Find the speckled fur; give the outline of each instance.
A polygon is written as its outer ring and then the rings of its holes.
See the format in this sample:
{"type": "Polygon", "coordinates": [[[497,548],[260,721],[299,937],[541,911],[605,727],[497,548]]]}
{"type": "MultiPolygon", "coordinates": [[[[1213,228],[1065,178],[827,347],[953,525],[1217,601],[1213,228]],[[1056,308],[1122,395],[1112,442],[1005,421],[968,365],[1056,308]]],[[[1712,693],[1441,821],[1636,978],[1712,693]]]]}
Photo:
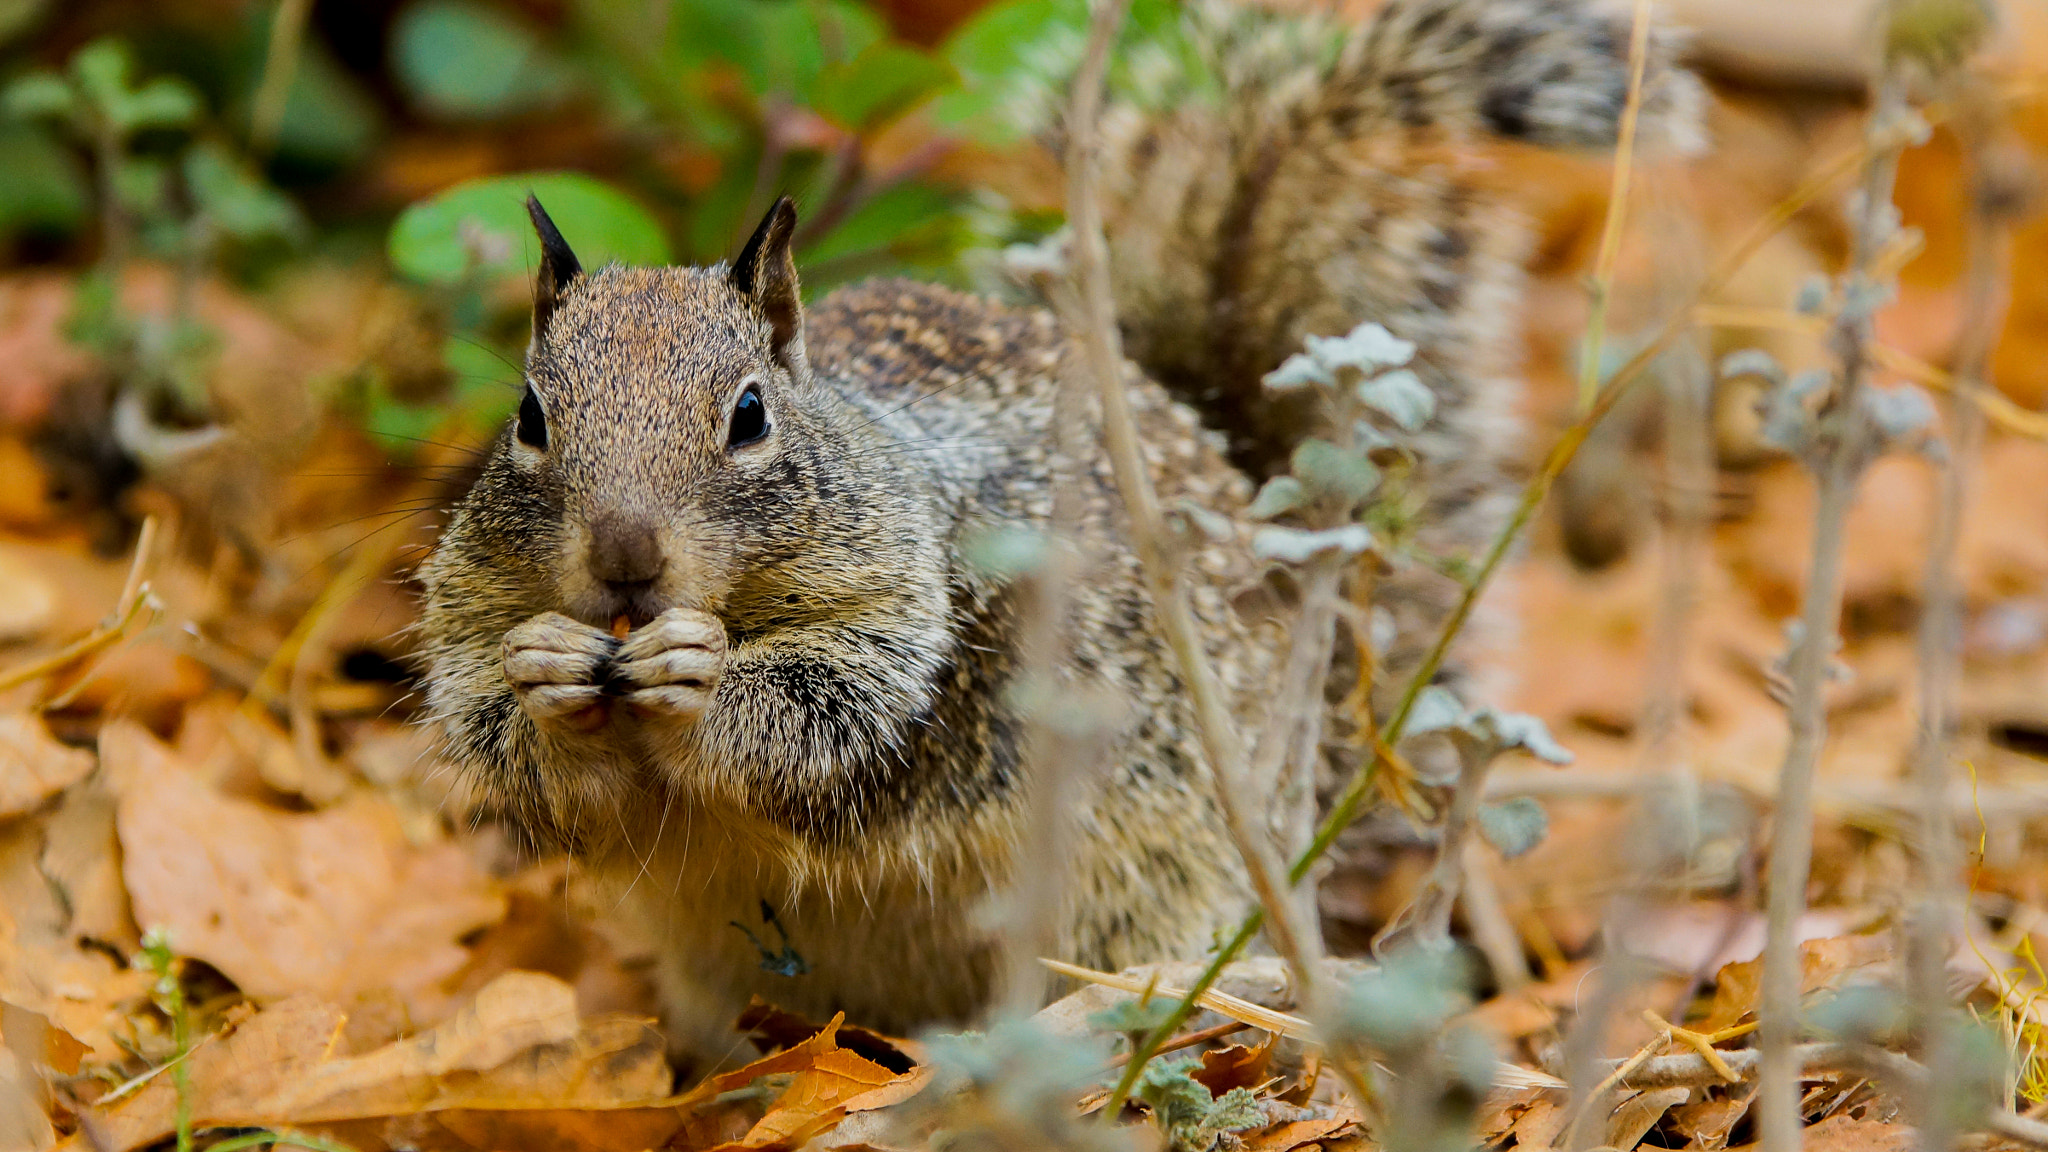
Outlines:
{"type": "MultiPolygon", "coordinates": [[[[1016,866],[1021,724],[1005,692],[1019,662],[1012,596],[965,561],[965,541],[984,526],[1045,521],[1054,477],[1075,472],[1054,457],[1053,397],[1073,355],[1052,319],[924,285],[883,281],[831,294],[806,317],[807,371],[777,360],[770,316],[722,269],[608,269],[570,282],[529,356],[529,378],[547,401],[551,444],[544,460],[503,435],[425,570],[429,708],[457,762],[519,830],[572,848],[620,885],[627,906],[656,931],[671,1024],[698,1053],[719,1055],[731,1014],[753,993],[817,1015],[837,1009],[885,1029],[971,1019],[992,991],[986,906],[1016,866]],[[650,520],[668,564],[648,606],[698,608],[722,621],[730,647],[710,706],[693,725],[657,728],[617,714],[598,730],[566,735],[533,723],[506,682],[500,647],[509,629],[550,610],[601,627],[608,614],[583,561],[597,524],[614,515],[650,520]],[[738,388],[760,379],[776,438],[742,458],[725,451],[725,423],[738,388]],[[774,906],[809,974],[773,975],[734,920],[778,945],[756,909],[774,906]]],[[[1132,372],[1133,397],[1162,498],[1232,515],[1306,424],[1262,400],[1256,381],[1310,335],[1376,319],[1420,344],[1419,367],[1441,400],[1422,447],[1429,548],[1456,553],[1498,523],[1514,441],[1514,390],[1502,381],[1523,231],[1469,181],[1452,142],[1483,129],[1547,143],[1597,142],[1612,131],[1620,51],[1612,32],[1564,0],[1398,0],[1327,68],[1305,67],[1317,30],[1214,7],[1199,15],[1235,88],[1227,105],[1112,117],[1108,194],[1119,301],[1132,355],[1192,408],[1132,372]],[[1234,469],[1195,411],[1233,432],[1234,469]]],[[[1202,781],[1185,701],[1160,644],[1105,464],[1078,465],[1083,537],[1097,565],[1077,587],[1071,673],[1129,705],[1107,769],[1081,803],[1060,951],[1099,967],[1200,953],[1245,904],[1241,880],[1202,781]]],[[[1243,539],[1206,543],[1187,558],[1191,594],[1246,731],[1257,731],[1285,621],[1242,622],[1228,604],[1256,575],[1243,539]]],[[[1442,616],[1448,582],[1404,574],[1380,596],[1401,623],[1397,669],[1442,616]]],[[[1682,137],[1692,89],[1659,53],[1649,130],[1682,137]]]]}
{"type": "MultiPolygon", "coordinates": [[[[1105,211],[1126,354],[1230,437],[1231,458],[1256,478],[1271,474],[1320,417],[1304,400],[1275,398],[1259,381],[1312,335],[1339,335],[1368,319],[1417,344],[1416,371],[1438,396],[1437,414],[1417,439],[1418,482],[1426,497],[1420,546],[1440,556],[1472,556],[1496,534],[1519,487],[1522,389],[1512,375],[1529,227],[1482,182],[1470,140],[1481,134],[1555,147],[1612,147],[1628,85],[1628,32],[1583,0],[1390,0],[1365,27],[1347,33],[1318,18],[1214,0],[1191,4],[1186,31],[1227,98],[1124,101],[1105,120],[1105,211]]],[[[1701,85],[1673,63],[1674,37],[1653,33],[1637,147],[1649,155],[1691,151],[1700,144],[1701,85]]],[[[1376,600],[1397,618],[1393,650],[1381,654],[1388,691],[1399,689],[1459,593],[1453,581],[1416,566],[1383,581],[1376,600]]]]}
{"type": "MultiPolygon", "coordinates": [[[[772,367],[766,326],[718,270],[608,268],[573,284],[530,360],[529,377],[548,400],[550,458],[523,465],[507,430],[425,570],[430,702],[453,755],[520,828],[571,847],[615,880],[664,942],[661,974],[674,1026],[712,1055],[747,995],[891,1028],[970,1019],[991,990],[985,904],[1009,874],[1017,819],[1020,724],[1004,693],[1018,662],[1011,595],[962,560],[962,540],[982,526],[1039,522],[1050,516],[1054,393],[1068,353],[1052,319],[925,285],[883,281],[831,294],[806,318],[811,383],[772,367]],[[657,592],[665,603],[703,606],[724,621],[733,645],[711,709],[680,738],[617,719],[590,736],[548,736],[521,712],[499,666],[506,630],[543,610],[582,614],[581,527],[617,509],[658,509],[672,566],[657,592]],[[771,458],[738,464],[725,452],[725,412],[736,386],[761,377],[776,436],[771,458]],[[811,970],[794,978],[765,972],[736,919],[778,944],[758,916],[766,899],[811,970]]],[[[1185,706],[1158,639],[1106,466],[1083,469],[1084,535],[1099,559],[1074,607],[1074,675],[1114,692],[1128,707],[1110,768],[1082,807],[1062,952],[1107,967],[1201,952],[1218,926],[1243,910],[1241,882],[1203,785],[1185,706]]],[[[1233,514],[1249,491],[1190,412],[1136,378],[1134,395],[1163,496],[1233,514]]],[[[1253,576],[1240,540],[1193,555],[1194,594],[1218,662],[1252,722],[1278,635],[1251,631],[1226,608],[1227,593],[1253,576]]]]}

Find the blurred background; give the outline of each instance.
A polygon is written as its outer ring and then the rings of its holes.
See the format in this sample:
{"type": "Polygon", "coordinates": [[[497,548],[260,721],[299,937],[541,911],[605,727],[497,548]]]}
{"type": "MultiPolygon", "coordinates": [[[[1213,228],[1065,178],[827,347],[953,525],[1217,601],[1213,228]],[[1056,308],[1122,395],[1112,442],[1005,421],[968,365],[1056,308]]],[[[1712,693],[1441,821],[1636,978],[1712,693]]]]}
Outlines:
{"type": "MultiPolygon", "coordinates": [[[[887,273],[999,288],[991,254],[1060,226],[1057,165],[1026,133],[1082,40],[1078,0],[0,0],[0,706],[40,712],[55,740],[83,745],[113,719],[139,722],[212,789],[273,825],[348,810],[394,863],[371,893],[301,892],[307,937],[353,931],[338,905],[370,923],[428,897],[451,909],[366,967],[310,955],[297,970],[248,964],[231,941],[180,945],[253,996],[400,985],[395,1013],[429,1021],[497,971],[532,966],[575,981],[587,1007],[645,1007],[634,943],[594,934],[558,865],[516,861],[463,820],[409,715],[410,572],[483,443],[515,404],[535,251],[518,200],[536,190],[587,264],[726,258],[777,193],[798,197],[806,291],[887,273]],[[54,659],[65,672],[34,682],[6,673],[54,659]]],[[[1750,930],[1763,805],[1786,740],[1777,663],[1803,580],[1812,516],[1811,480],[1760,438],[1751,394],[1723,387],[1682,432],[1703,454],[1691,473],[1671,465],[1673,366],[1590,442],[1492,606],[1521,623],[1488,659],[1504,704],[1538,714],[1579,757],[1572,769],[1498,772],[1495,791],[1547,800],[1552,834],[1527,857],[1494,864],[1496,909],[1532,980],[1567,1002],[1616,878],[1636,776],[1682,762],[1714,797],[1713,852],[1687,862],[1668,918],[1644,917],[1643,936],[1678,973],[1712,972],[1750,930]],[[1672,531],[1678,507],[1704,510],[1693,532],[1672,531]]],[[[1941,385],[1961,324],[1972,166],[1988,156],[2014,206],[2008,318],[1990,367],[1999,405],[1971,489],[1960,559],[1967,605],[1962,745],[1977,791],[1957,801],[1985,832],[1975,882],[2004,948],[2025,943],[2048,894],[2048,456],[2048,232],[2032,208],[2047,131],[2048,12],[2014,2],[1981,71],[1990,113],[1973,160],[1946,125],[1905,156],[1897,199],[1915,241],[1895,254],[1900,294],[1879,316],[1886,381],[1941,385]]],[[[1862,138],[1864,14],[1837,0],[1685,0],[1668,6],[1715,93],[1708,153],[1639,170],[1604,353],[1619,364],[1738,236],[1862,138]]],[[[1833,690],[1815,901],[1838,932],[1885,910],[1903,876],[1916,626],[1935,471],[1899,456],[1867,477],[1850,528],[1845,677],[1833,690]]],[[[0,807],[0,907],[44,908],[49,884],[69,894],[42,938],[20,928],[0,968],[97,1049],[131,989],[114,957],[134,951],[137,925],[190,918],[189,891],[136,884],[136,869],[207,854],[212,810],[63,804],[60,819],[16,820],[67,785],[0,807]]],[[[1572,414],[1592,264],[1610,189],[1610,161],[1476,144],[1537,231],[1524,333],[1532,461],[1572,414]]],[[[1760,345],[1793,367],[1825,361],[1818,330],[1788,310],[1804,283],[1845,261],[1844,190],[1797,213],[1696,316],[1695,364],[1760,345]]],[[[1429,853],[1396,835],[1384,837],[1327,884],[1323,907],[1333,943],[1355,949],[1407,899],[1429,853]]],[[[1128,36],[1175,15],[1169,0],[1140,0],[1128,36]]],[[[280,860],[314,850],[280,831],[280,860]]],[[[283,884],[258,861],[243,881],[283,884]]]]}

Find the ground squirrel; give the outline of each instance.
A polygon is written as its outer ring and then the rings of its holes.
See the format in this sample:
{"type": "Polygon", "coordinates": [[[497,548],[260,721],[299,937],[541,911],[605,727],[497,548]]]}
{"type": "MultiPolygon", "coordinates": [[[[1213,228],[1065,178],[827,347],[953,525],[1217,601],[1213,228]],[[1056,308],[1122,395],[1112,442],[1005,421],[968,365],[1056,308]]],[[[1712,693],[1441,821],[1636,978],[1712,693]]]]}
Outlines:
{"type": "MultiPolygon", "coordinates": [[[[971,562],[977,532],[1047,520],[1055,477],[1070,477],[1093,567],[1072,598],[1070,674],[1125,701],[1108,764],[1080,802],[1059,950],[1097,967],[1200,954],[1245,905],[1243,882],[1210,800],[1186,702],[1158,637],[1106,462],[1058,457],[1053,397],[1077,360],[1053,317],[917,283],[885,280],[838,291],[805,310],[790,249],[795,209],[781,201],[729,266],[583,270],[539,205],[530,205],[542,252],[524,397],[422,572],[428,709],[455,760],[520,831],[573,850],[616,879],[663,943],[659,972],[673,1029],[700,1051],[723,1051],[721,1032],[749,995],[890,1029],[972,1019],[990,995],[995,963],[983,908],[1016,867],[1022,722],[1009,689],[1019,664],[1015,592],[971,562]]],[[[1469,311],[1499,306],[1500,255],[1464,201],[1423,170],[1393,217],[1343,209],[1354,178],[1394,185],[1407,178],[1332,144],[1328,218],[1313,232],[1330,251],[1378,250],[1355,274],[1399,279],[1284,322],[1260,320],[1255,348],[1218,358],[1207,311],[1175,336],[1156,305],[1131,309],[1133,349],[1183,393],[1209,407],[1297,330],[1339,332],[1368,317],[1412,333],[1436,324],[1436,348],[1483,339],[1469,311]],[[1415,239],[1447,210],[1463,250],[1442,273],[1401,266],[1402,252],[1443,266],[1449,255],[1415,239]],[[1192,339],[1175,376],[1168,347],[1192,339]]],[[[1573,102],[1545,85],[1613,87],[1623,63],[1611,35],[1592,48],[1561,35],[1529,36],[1491,20],[1478,0],[1396,2],[1344,54],[1384,61],[1388,26],[1470,18],[1480,55],[1421,78],[1392,65],[1309,72],[1306,131],[1336,138],[1375,108],[1447,110],[1508,75],[1527,76],[1526,123],[1573,102]]],[[[1208,647],[1248,732],[1258,724],[1285,620],[1239,618],[1230,597],[1260,574],[1240,534],[1191,535],[1184,563],[1208,647]]],[[[1237,517],[1252,487],[1192,409],[1132,371],[1131,394],[1162,500],[1237,517]]],[[[1249,308],[1302,254],[1254,220],[1233,297],[1249,308]]],[[[1448,361],[1428,378],[1441,392],[1441,436],[1468,436],[1487,381],[1448,361]]],[[[1133,223],[1118,236],[1124,289],[1150,274],[1162,300],[1179,274],[1163,257],[1138,270],[1133,223]]],[[[1134,168],[1114,192],[1128,220],[1146,178],[1134,168]]],[[[1275,226],[1307,226],[1302,202],[1275,226]]]]}

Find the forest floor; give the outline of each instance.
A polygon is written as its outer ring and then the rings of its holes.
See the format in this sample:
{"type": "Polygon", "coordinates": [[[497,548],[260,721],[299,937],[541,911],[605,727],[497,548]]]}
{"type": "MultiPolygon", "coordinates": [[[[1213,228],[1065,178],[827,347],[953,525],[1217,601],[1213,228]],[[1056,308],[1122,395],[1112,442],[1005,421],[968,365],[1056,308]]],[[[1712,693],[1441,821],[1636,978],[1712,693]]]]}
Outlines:
{"type": "MultiPolygon", "coordinates": [[[[646,946],[607,920],[569,862],[520,858],[432,764],[401,673],[417,562],[463,446],[409,445],[404,460],[344,422],[320,428],[287,458],[254,457],[131,496],[135,539],[68,499],[27,440],[85,366],[60,332],[72,277],[48,270],[0,273],[0,1035],[0,1146],[140,1149],[172,1136],[182,1110],[203,1129],[284,1127],[361,1149],[885,1146],[936,1067],[925,1044],[760,1009],[744,1025],[762,1059],[676,1094],[652,1015],[646,946]]],[[[1651,407],[1589,455],[1576,513],[1611,562],[1592,572],[1570,558],[1557,517],[1547,517],[1490,606],[1510,620],[1483,656],[1508,706],[1538,715],[1577,756],[1571,767],[1504,766],[1492,790],[1544,801],[1551,831],[1527,856],[1483,862],[1494,891],[1481,899],[1511,935],[1489,999],[1472,1010],[1510,1066],[1481,1115],[1487,1145],[1547,1148],[1567,1141],[1555,1046],[1599,976],[1598,936],[1640,858],[1641,797],[1682,780],[1711,817],[1689,859],[1617,927],[1620,945],[1649,962],[1604,1041],[1609,1056],[1692,1052],[1668,1020],[1737,1050],[1756,1006],[1760,864],[1786,732],[1776,664],[1804,577],[1814,500],[1808,476],[1759,450],[1739,403],[1723,402],[1714,425],[1713,521],[1694,554],[1674,547],[1651,407]],[[1676,728],[1652,743],[1642,718],[1663,697],[1683,700],[1676,728]]],[[[2032,223],[2018,236],[2011,316],[1992,374],[2022,416],[1993,427],[1973,478],[1959,561],[1968,609],[1954,816],[1969,850],[1970,916],[1951,970],[2012,1046],[2010,1104],[2022,1112],[2048,1098],[2048,1066],[2033,1059],[2048,982],[2034,958],[2048,915],[2048,449],[2036,411],[2048,400],[2048,226],[2032,223]]],[[[1916,721],[1916,630],[1936,471],[1926,460],[1893,458],[1868,475],[1850,525],[1844,679],[1832,687],[1804,971],[1810,993],[1891,972],[1914,803],[1905,778],[1916,721]]],[[[1716,253],[1858,132],[1857,110],[1794,108],[1765,95],[1723,92],[1711,156],[1649,171],[1621,269],[1615,332],[1649,325],[1669,266],[1716,253]]],[[[306,271],[260,302],[208,283],[200,307],[228,344],[226,386],[262,409],[278,379],[406,352],[387,286],[367,272],[306,271]]],[[[1569,415],[1588,267],[1608,188],[1604,164],[1503,151],[1499,173],[1541,225],[1527,333],[1532,459],[1569,415]]],[[[1961,159],[1940,134],[1907,157],[1898,200],[1926,243],[1879,322],[1879,339],[1915,361],[1943,364],[1959,321],[1961,159]]],[[[1263,1117],[1231,1138],[1263,1152],[1359,1141],[1360,1121],[1281,1022],[1217,1041],[1195,1078],[1216,1096],[1252,1088],[1263,1117]]],[[[1702,319],[1706,355],[1764,342],[1791,364],[1825,355],[1817,335],[1745,327],[1745,310],[1782,310],[1806,277],[1840,265],[1844,232],[1839,207],[1817,207],[1777,236],[1702,319]]],[[[1705,1080],[1626,1093],[1582,1145],[1722,1148],[1756,1139],[1747,1086],[1705,1080]]],[[[1845,1067],[1808,1072],[1809,1148],[1904,1148],[1896,1088],[1845,1067]]],[[[1335,874],[1322,895],[1330,939],[1353,950],[1402,906],[1429,862],[1421,845],[1335,874]]],[[[138,301],[164,294],[165,274],[143,266],[124,288],[138,301]]],[[[1115,997],[1099,990],[1052,1012],[1071,1026],[1115,997]]],[[[2014,123],[2032,145],[2048,143],[2041,106],[2021,106],[2014,123]]],[[[264,416],[282,427],[317,418],[281,402],[264,416]]]]}

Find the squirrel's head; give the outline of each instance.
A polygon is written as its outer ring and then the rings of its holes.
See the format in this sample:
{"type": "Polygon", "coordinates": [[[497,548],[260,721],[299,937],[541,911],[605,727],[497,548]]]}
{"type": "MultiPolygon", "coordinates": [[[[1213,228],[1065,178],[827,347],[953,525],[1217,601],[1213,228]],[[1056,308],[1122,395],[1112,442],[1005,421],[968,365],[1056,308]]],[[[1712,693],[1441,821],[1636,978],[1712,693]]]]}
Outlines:
{"type": "Polygon", "coordinates": [[[834,574],[849,550],[875,546],[874,493],[848,465],[862,454],[847,438],[858,431],[842,397],[815,381],[805,355],[804,322],[791,246],[797,214],[787,197],[777,202],[733,262],[706,268],[634,268],[612,265],[587,274],[537,200],[527,201],[541,248],[525,393],[471,503],[518,505],[510,518],[547,525],[520,549],[552,584],[561,610],[597,625],[625,615],[637,626],[670,607],[685,606],[768,623],[836,610],[832,601],[861,593],[834,574]]]}

